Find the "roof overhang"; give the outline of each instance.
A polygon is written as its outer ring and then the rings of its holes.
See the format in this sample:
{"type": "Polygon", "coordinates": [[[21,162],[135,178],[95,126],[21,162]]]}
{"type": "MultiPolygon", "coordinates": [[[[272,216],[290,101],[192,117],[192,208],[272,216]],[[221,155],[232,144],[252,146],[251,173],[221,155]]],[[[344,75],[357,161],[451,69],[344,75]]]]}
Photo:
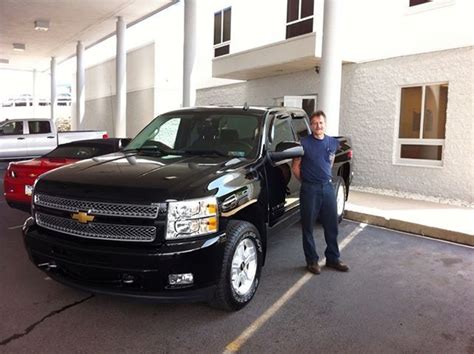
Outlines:
{"type": "Polygon", "coordinates": [[[317,56],[316,49],[316,33],[312,32],[304,35],[244,51],[230,54],[219,57],[213,59],[212,70],[213,77],[220,78],[243,80],[249,80],[301,71],[313,68],[320,64],[320,57],[317,56]]]}
{"type": "Polygon", "coordinates": [[[58,62],[74,55],[77,41],[81,40],[86,48],[99,42],[115,33],[117,16],[121,16],[128,27],[176,3],[179,0],[118,0],[96,1],[91,0],[73,1],[49,1],[27,0],[16,0],[14,1],[1,1],[0,8],[0,60],[0,69],[32,70],[36,69],[43,70],[49,68],[50,57],[56,57],[58,62]],[[35,24],[37,20],[49,20],[49,31],[35,31],[35,24]],[[13,43],[25,44],[26,50],[19,52],[13,50],[13,43]]]}

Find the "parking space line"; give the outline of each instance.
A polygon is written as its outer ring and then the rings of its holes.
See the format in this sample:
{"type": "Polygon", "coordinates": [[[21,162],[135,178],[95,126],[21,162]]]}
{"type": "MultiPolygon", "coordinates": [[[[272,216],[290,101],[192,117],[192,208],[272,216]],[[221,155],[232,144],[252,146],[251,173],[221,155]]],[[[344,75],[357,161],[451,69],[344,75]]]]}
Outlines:
{"type": "MultiPolygon", "coordinates": [[[[312,273],[307,273],[303,276],[274,303],[259,317],[236,338],[225,347],[224,354],[237,352],[251,337],[287,303],[308,281],[314,277],[312,273]]],[[[358,234],[368,225],[364,223],[360,223],[358,227],[349,234],[339,245],[340,250],[346,247],[354,238],[358,234]]],[[[321,266],[326,262],[324,257],[319,262],[321,266]]]]}
{"type": "Polygon", "coordinates": [[[18,229],[22,227],[23,225],[24,224],[10,227],[7,228],[10,230],[18,229]]]}

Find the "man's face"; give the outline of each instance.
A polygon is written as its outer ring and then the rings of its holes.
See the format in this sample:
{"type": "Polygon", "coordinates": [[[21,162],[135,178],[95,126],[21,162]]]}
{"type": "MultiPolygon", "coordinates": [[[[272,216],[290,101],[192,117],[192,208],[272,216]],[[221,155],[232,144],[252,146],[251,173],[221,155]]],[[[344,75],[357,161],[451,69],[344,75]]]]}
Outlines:
{"type": "Polygon", "coordinates": [[[318,136],[320,136],[324,134],[326,129],[325,118],[322,116],[316,116],[311,119],[311,124],[310,124],[313,135],[314,134],[318,136]]]}

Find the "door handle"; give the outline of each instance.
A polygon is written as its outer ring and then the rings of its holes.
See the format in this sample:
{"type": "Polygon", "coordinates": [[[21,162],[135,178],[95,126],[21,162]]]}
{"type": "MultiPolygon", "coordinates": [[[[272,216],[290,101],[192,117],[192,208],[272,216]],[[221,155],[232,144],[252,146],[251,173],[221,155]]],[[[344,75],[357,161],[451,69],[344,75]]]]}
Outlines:
{"type": "Polygon", "coordinates": [[[49,136],[46,138],[50,139],[54,139],[56,137],[53,136],[49,136]]]}
{"type": "Polygon", "coordinates": [[[18,137],[17,140],[23,140],[26,138],[24,137],[18,137]]]}

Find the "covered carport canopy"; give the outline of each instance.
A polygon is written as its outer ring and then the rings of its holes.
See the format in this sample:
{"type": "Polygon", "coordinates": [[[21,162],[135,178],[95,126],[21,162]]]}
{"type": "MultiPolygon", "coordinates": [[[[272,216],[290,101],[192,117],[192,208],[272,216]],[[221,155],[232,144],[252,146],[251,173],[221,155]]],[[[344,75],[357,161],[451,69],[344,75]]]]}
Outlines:
{"type": "MultiPolygon", "coordinates": [[[[114,113],[114,131],[111,136],[126,137],[126,89],[127,85],[126,72],[126,28],[151,16],[178,2],[178,0],[62,0],[58,1],[38,0],[1,0],[0,5],[0,69],[33,71],[33,82],[35,82],[36,72],[50,70],[51,76],[51,119],[56,118],[55,110],[57,105],[56,92],[56,65],[76,55],[76,90],[73,98],[74,106],[71,123],[73,128],[81,127],[84,118],[85,104],[84,86],[85,88],[85,79],[84,50],[116,34],[116,84],[117,90],[116,99],[116,109],[114,113]]],[[[33,102],[35,102],[35,91],[33,87],[33,102]]]]}
{"type": "Polygon", "coordinates": [[[51,57],[55,57],[59,62],[75,55],[77,41],[81,41],[86,48],[114,34],[116,29],[116,19],[120,16],[128,27],[175,3],[175,0],[83,0],[79,1],[75,0],[50,1],[46,0],[1,0],[0,5],[0,69],[45,70],[49,68],[51,57]],[[40,25],[49,23],[47,31],[35,30],[35,21],[40,21],[40,25]],[[25,44],[25,50],[21,50],[21,46],[14,51],[14,44],[25,44]]]}

